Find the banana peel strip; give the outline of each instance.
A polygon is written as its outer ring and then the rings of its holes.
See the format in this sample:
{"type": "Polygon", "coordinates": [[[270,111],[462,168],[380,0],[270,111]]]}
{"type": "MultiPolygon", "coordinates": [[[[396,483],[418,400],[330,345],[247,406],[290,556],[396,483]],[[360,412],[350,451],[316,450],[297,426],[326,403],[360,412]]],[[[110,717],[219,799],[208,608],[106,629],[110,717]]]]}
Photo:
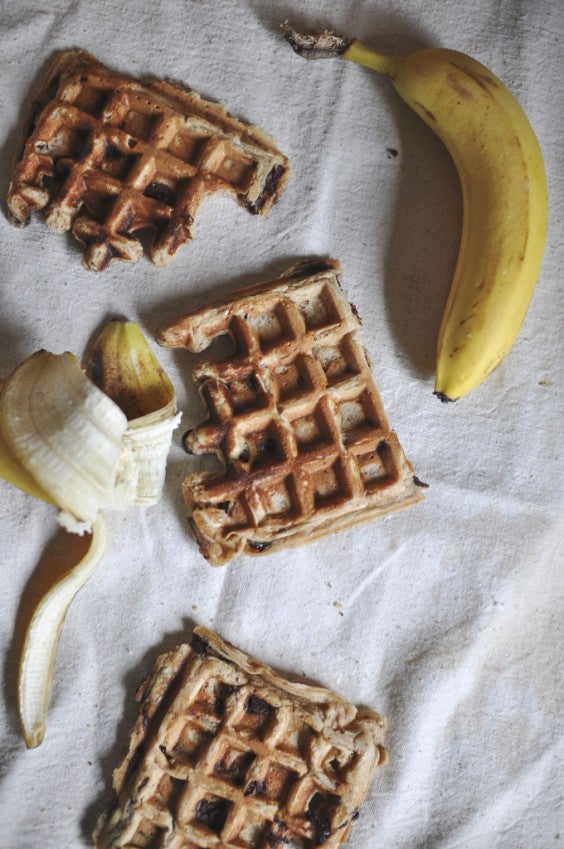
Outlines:
{"type": "Polygon", "coordinates": [[[66,615],[73,599],[92,574],[103,556],[107,542],[106,522],[100,515],[92,525],[91,543],[85,556],[61,579],[56,582],[39,601],[27,629],[19,667],[18,696],[19,715],[25,743],[28,748],[37,747],[43,740],[45,729],[45,719],[51,697],[54,667],[59,640],[66,615]]]}
{"type": "Polygon", "coordinates": [[[130,485],[126,498],[138,505],[155,504],[159,499],[163,488],[167,454],[171,443],[173,430],[178,426],[182,414],[176,414],[176,397],[174,387],[144,337],[139,327],[134,322],[115,320],[106,325],[91,348],[86,368],[87,375],[126,415],[128,423],[122,442],[122,467],[118,474],[118,488],[130,485]]]}

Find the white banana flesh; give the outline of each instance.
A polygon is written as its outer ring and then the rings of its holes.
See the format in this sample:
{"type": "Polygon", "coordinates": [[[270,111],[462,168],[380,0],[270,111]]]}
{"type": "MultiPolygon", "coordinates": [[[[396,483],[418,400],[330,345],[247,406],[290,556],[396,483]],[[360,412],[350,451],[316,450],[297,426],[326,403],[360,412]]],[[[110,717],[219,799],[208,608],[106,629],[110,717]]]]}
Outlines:
{"type": "Polygon", "coordinates": [[[461,182],[463,201],[463,225],[458,260],[438,336],[435,393],[444,401],[458,399],[480,384],[510,351],[524,319],[539,276],[546,237],[548,210],[547,185],[543,157],[536,137],[524,112],[508,89],[491,71],[466,54],[441,48],[422,50],[402,59],[369,48],[355,40],[345,40],[326,31],[316,36],[304,36],[285,26],[286,36],[298,54],[310,58],[341,56],[388,76],[402,98],[442,140],[452,157],[461,182]]]}

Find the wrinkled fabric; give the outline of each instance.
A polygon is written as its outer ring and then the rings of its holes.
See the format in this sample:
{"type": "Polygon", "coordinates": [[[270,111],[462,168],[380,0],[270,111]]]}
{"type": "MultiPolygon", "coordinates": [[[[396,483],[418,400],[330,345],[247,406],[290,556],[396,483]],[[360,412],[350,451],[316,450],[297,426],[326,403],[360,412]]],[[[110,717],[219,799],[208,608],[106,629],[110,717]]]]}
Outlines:
{"type": "Polygon", "coordinates": [[[0,845],[5,849],[78,849],[89,846],[95,821],[111,800],[111,773],[123,756],[136,711],[133,694],[159,653],[189,639],[193,625],[202,624],[286,674],[312,680],[387,715],[390,764],[380,771],[348,841],[350,849],[531,849],[559,846],[562,817],[557,766],[562,760],[561,694],[562,548],[562,192],[561,141],[564,134],[560,76],[564,8],[558,0],[485,2],[315,0],[162,0],[152,3],[25,1],[2,4],[0,73],[0,194],[6,198],[12,158],[34,93],[54,51],[80,46],[120,72],[178,79],[272,135],[292,163],[292,177],[280,201],[267,219],[249,215],[230,197],[214,197],[201,205],[194,238],[168,268],[115,262],[100,275],[82,269],[80,245],[70,236],[50,234],[39,215],[22,231],[9,225],[4,201],[0,221],[0,379],[38,348],[82,356],[95,331],[108,319],[121,315],[139,323],[149,340],[163,323],[240,286],[275,276],[296,260],[319,255],[341,259],[343,289],[362,317],[364,340],[387,413],[419,478],[430,484],[422,505],[300,548],[213,568],[202,558],[188,530],[180,483],[198,463],[183,452],[180,436],[204,415],[190,375],[197,358],[181,350],[154,349],[176,386],[183,422],[174,437],[163,498],[157,506],[108,515],[110,544],[103,561],[72,604],[62,632],[44,743],[26,751],[18,727],[16,689],[22,598],[33,588],[42,554],[57,531],[53,509],[0,482],[1,632],[3,697],[0,707],[0,845]],[[388,80],[344,61],[305,62],[292,53],[277,26],[284,18],[304,27],[328,26],[403,55],[424,45],[443,45],[471,54],[499,75],[520,100],[536,130],[546,160],[551,204],[547,246],[539,283],[515,348],[484,385],[456,404],[441,405],[431,392],[436,336],[455,263],[461,224],[461,201],[456,172],[442,144],[396,95],[388,80]]]}

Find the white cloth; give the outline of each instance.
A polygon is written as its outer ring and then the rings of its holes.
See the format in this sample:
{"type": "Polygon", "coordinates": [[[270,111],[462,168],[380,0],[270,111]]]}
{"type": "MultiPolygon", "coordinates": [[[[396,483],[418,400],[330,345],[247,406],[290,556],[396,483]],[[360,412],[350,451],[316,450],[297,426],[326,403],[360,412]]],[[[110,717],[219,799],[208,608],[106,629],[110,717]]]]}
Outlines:
{"type": "Polygon", "coordinates": [[[0,377],[40,347],[82,355],[91,336],[109,318],[123,315],[139,323],[150,340],[159,326],[215,295],[276,274],[297,259],[319,254],[341,259],[343,288],[363,319],[363,333],[386,409],[418,476],[430,484],[424,504],[300,549],[212,568],[202,559],[187,529],[179,483],[193,461],[181,449],[180,435],[203,414],[191,384],[192,355],[154,348],[175,384],[184,419],[174,438],[164,497],[157,507],[110,515],[110,546],[102,563],[70,608],[61,637],[45,740],[37,750],[25,750],[17,725],[17,617],[43,551],[55,533],[54,511],[0,481],[2,700],[0,844],[4,849],[77,849],[89,846],[95,820],[111,799],[111,772],[123,755],[136,710],[133,692],[159,652],[189,639],[193,624],[204,624],[278,669],[306,676],[388,716],[390,764],[381,770],[348,842],[351,849],[532,849],[559,846],[562,811],[558,801],[557,758],[561,744],[559,676],[562,605],[561,373],[563,184],[560,152],[564,134],[561,79],[563,8],[560,0],[451,2],[331,0],[161,0],[150,3],[73,0],[2,2],[0,99],[2,103],[0,193],[6,197],[11,160],[30,101],[53,51],[80,46],[123,73],[176,77],[270,133],[290,158],[294,172],[284,195],[267,220],[249,215],[230,198],[211,198],[198,212],[196,237],[167,269],[116,262],[98,276],[81,268],[78,242],[49,232],[39,216],[23,231],[0,216],[0,377]],[[307,63],[294,55],[277,28],[285,17],[304,28],[326,25],[392,51],[407,53],[423,45],[445,45],[473,55],[496,72],[517,95],[537,132],[546,160],[551,196],[550,227],[541,277],[522,331],[511,354],[483,386],[456,404],[442,406],[431,393],[435,339],[458,248],[461,203],[456,173],[442,145],[398,97],[386,79],[344,61],[307,63]]]}

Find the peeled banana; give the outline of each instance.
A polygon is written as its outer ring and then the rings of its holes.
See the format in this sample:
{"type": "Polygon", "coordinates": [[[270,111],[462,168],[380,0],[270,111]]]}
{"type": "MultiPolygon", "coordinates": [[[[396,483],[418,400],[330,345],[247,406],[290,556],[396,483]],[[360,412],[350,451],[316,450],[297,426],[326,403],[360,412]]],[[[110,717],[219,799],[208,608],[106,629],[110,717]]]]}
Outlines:
{"type": "Polygon", "coordinates": [[[284,23],[286,37],[296,52],[306,58],[342,57],[387,75],[402,98],[442,140],[452,157],[461,182],[463,202],[463,225],[458,259],[439,334],[436,365],[435,393],[442,401],[456,400],[478,386],[510,351],[523,321],[539,275],[546,237],[548,210],[547,184],[542,153],[530,123],[511,93],[491,71],[465,54],[441,48],[424,49],[402,59],[368,48],[356,40],[346,40],[328,31],[314,35],[302,35],[284,23]]]}
{"type": "Polygon", "coordinates": [[[172,434],[179,421],[173,386],[136,324],[117,321],[107,325],[92,346],[86,372],[71,352],[57,355],[41,350],[24,361],[0,387],[0,477],[59,508],[58,522],[69,531],[91,536],[78,561],[41,594],[27,628],[20,664],[18,694],[20,718],[26,746],[39,746],[43,737],[59,637],[69,605],[105,553],[106,541],[104,510],[158,502],[161,495],[172,434]]]}
{"type": "Polygon", "coordinates": [[[153,504],[160,498],[173,431],[179,420],[174,389],[136,324],[116,321],[106,326],[93,346],[86,374],[72,353],[56,355],[43,350],[37,352],[22,363],[5,382],[0,391],[0,476],[33,495],[60,507],[59,522],[69,530],[81,533],[89,530],[101,510],[124,507],[134,504],[153,504]]]}

